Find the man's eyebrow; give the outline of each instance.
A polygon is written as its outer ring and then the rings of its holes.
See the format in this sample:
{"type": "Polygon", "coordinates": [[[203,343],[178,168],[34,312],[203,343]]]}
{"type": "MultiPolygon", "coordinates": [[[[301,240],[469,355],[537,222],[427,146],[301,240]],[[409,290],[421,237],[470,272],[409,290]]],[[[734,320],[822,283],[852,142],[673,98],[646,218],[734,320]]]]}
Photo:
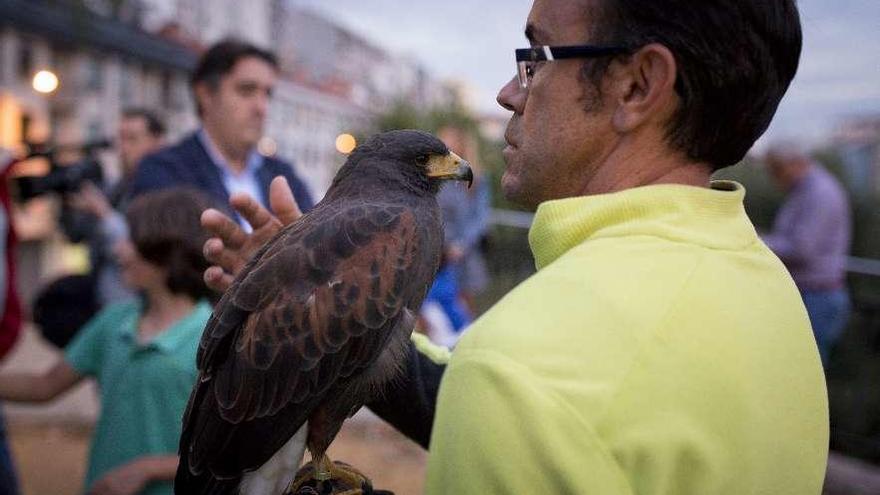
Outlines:
{"type": "Polygon", "coordinates": [[[543,32],[533,24],[529,23],[526,27],[525,32],[525,37],[529,40],[531,44],[535,45],[540,44],[540,40],[542,40],[546,38],[543,32]]]}

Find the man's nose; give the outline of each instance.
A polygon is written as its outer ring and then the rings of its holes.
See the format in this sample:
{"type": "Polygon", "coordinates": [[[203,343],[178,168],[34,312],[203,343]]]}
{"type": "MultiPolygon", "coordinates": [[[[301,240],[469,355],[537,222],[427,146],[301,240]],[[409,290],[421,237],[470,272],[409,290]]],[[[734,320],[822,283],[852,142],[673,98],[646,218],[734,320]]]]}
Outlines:
{"type": "Polygon", "coordinates": [[[257,111],[260,115],[264,115],[267,113],[270,100],[272,96],[267,92],[259,92],[256,98],[255,107],[257,111]]]}
{"type": "Polygon", "coordinates": [[[513,77],[502,87],[497,96],[496,100],[502,107],[517,114],[521,114],[524,106],[526,92],[520,85],[517,77],[513,77]]]}

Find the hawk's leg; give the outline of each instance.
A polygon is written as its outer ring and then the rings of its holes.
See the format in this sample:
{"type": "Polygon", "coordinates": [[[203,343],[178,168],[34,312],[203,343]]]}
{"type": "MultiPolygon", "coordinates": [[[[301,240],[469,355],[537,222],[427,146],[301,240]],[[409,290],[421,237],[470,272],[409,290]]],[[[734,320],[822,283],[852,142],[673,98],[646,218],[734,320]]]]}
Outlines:
{"type": "Polygon", "coordinates": [[[357,469],[345,463],[339,462],[333,462],[325,455],[321,455],[310,464],[303,467],[288,489],[287,494],[316,493],[332,493],[338,495],[361,495],[365,493],[372,493],[372,485],[369,479],[357,469]]]}
{"type": "Polygon", "coordinates": [[[332,473],[333,467],[333,463],[326,454],[323,454],[313,463],[314,471],[313,479],[320,482],[327,481],[333,478],[332,473]]]}

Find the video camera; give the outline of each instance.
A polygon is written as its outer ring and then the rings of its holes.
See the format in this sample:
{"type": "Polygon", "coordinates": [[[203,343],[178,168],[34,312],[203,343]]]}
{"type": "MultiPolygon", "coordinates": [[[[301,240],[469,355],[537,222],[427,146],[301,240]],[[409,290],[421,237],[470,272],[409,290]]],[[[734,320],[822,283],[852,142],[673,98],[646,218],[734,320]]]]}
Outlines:
{"type": "Polygon", "coordinates": [[[28,151],[25,160],[35,158],[45,158],[49,161],[50,169],[48,174],[40,176],[22,176],[14,179],[16,195],[20,201],[27,201],[43,194],[51,193],[64,194],[77,191],[86,180],[92,182],[100,187],[103,183],[103,169],[94,155],[99,150],[110,148],[113,143],[108,140],[100,140],[77,145],[67,145],[50,147],[38,145],[27,145],[28,151]],[[85,156],[82,160],[68,165],[60,165],[57,161],[57,155],[64,152],[78,152],[85,156]]]}
{"type": "MultiPolygon", "coordinates": [[[[77,192],[86,181],[94,183],[99,189],[103,189],[103,170],[95,155],[98,150],[109,148],[113,144],[108,140],[101,140],[82,144],[55,146],[27,145],[27,155],[22,161],[37,158],[45,158],[49,164],[49,171],[46,175],[16,177],[12,181],[15,198],[21,202],[26,202],[39,196],[53,193],[63,197],[71,193],[77,192]],[[58,162],[58,156],[63,153],[77,153],[85,158],[74,163],[63,165],[58,162]]],[[[69,240],[74,243],[85,242],[94,237],[98,227],[97,219],[89,213],[77,210],[69,206],[66,200],[61,202],[61,208],[58,221],[62,231],[69,240]]]]}

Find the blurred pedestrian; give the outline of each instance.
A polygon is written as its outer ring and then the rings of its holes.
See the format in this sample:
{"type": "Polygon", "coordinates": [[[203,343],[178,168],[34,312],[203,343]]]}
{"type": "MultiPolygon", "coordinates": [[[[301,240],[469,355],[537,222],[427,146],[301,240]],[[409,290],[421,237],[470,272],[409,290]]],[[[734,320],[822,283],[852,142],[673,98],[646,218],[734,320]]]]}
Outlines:
{"type": "MultiPolygon", "coordinates": [[[[0,148],[0,363],[8,355],[20,335],[22,315],[15,283],[15,249],[16,239],[11,217],[11,200],[7,183],[9,172],[15,161],[12,152],[0,148]]],[[[16,495],[19,491],[17,478],[13,460],[7,442],[5,421],[0,408],[0,495],[16,495]]]]}
{"type": "Polygon", "coordinates": [[[455,266],[450,264],[444,256],[443,260],[432,285],[420,309],[419,320],[419,325],[433,342],[450,349],[457,343],[466,327],[472,323],[473,317],[463,298],[459,283],[458,272],[455,266]]]}
{"type": "Polygon", "coordinates": [[[136,294],[123,282],[117,260],[113,253],[114,246],[127,237],[127,227],[124,217],[124,211],[129,201],[131,184],[138,163],[145,155],[158,149],[163,142],[165,127],[159,118],[149,110],[141,108],[129,108],[122,111],[117,134],[116,149],[121,167],[119,180],[105,190],[91,181],[80,182],[78,190],[64,194],[64,200],[69,209],[61,217],[72,220],[65,232],[76,242],[85,242],[89,249],[90,272],[86,274],[65,275],[52,281],[37,293],[32,309],[33,319],[45,340],[62,349],[83,325],[103,307],[133,298],[136,294]]]}
{"type": "Polygon", "coordinates": [[[41,374],[0,374],[0,398],[18,402],[46,402],[58,396],[87,377],[95,378],[99,385],[101,411],[92,441],[84,490],[91,495],[170,495],[178,461],[177,452],[182,415],[196,375],[195,358],[202,330],[211,312],[210,294],[202,279],[202,272],[207,266],[201,248],[206,239],[200,225],[199,216],[209,206],[210,200],[199,192],[178,188],[143,195],[133,201],[126,214],[131,239],[119,243],[116,249],[125,282],[143,296],[138,300],[110,305],[92,319],[66,348],[63,356],[47,371],[41,374]]]}
{"type": "Polygon", "coordinates": [[[798,287],[806,307],[823,362],[827,366],[831,350],[845,327],[850,313],[850,302],[846,284],[846,259],[850,251],[851,233],[851,215],[847,193],[836,179],[820,165],[816,163],[794,143],[777,143],[766,153],[766,161],[770,174],[776,183],[787,195],[776,216],[771,233],[763,236],[763,240],[785,264],[798,287]]]}
{"type": "Polygon", "coordinates": [[[482,247],[488,231],[491,203],[491,187],[481,168],[477,138],[473,134],[462,127],[447,125],[439,129],[438,136],[453,151],[470,162],[474,175],[474,180],[470,188],[457,184],[452,184],[443,188],[437,196],[444,222],[445,258],[455,273],[460,293],[472,317],[475,313],[475,297],[484,291],[488,283],[488,273],[482,247]]]}
{"type": "Polygon", "coordinates": [[[269,183],[277,176],[283,176],[290,185],[301,208],[307,211],[313,204],[311,196],[303,182],[298,178],[289,164],[275,158],[262,155],[255,149],[262,135],[271,96],[277,80],[278,64],[274,54],[249,44],[234,40],[225,40],[213,46],[203,55],[191,77],[191,84],[198,114],[203,127],[176,144],[146,157],[140,165],[131,188],[135,194],[177,185],[186,185],[203,190],[217,200],[230,215],[235,213],[228,207],[230,195],[245,192],[267,206],[269,198],[269,183]]]}
{"type": "Polygon", "coordinates": [[[460,126],[450,124],[439,127],[438,136],[450,149],[470,162],[475,177],[470,189],[455,183],[445,186],[437,196],[444,225],[444,245],[443,262],[420,310],[420,323],[433,342],[452,348],[475,317],[475,297],[483,291],[488,283],[488,273],[482,249],[487,232],[490,210],[490,185],[481,172],[477,140],[468,130],[460,126]]]}
{"type": "Polygon", "coordinates": [[[117,147],[121,168],[121,177],[105,192],[90,182],[84,182],[79,191],[69,195],[69,205],[78,210],[94,216],[96,225],[87,241],[90,247],[90,259],[96,286],[96,295],[100,307],[133,297],[133,293],[123,284],[116,261],[112,253],[113,247],[128,235],[123,213],[128,203],[133,179],[139,162],[148,154],[160,148],[164,140],[165,127],[159,118],[149,110],[141,108],[130,108],[123,111],[117,134],[117,147]]]}

